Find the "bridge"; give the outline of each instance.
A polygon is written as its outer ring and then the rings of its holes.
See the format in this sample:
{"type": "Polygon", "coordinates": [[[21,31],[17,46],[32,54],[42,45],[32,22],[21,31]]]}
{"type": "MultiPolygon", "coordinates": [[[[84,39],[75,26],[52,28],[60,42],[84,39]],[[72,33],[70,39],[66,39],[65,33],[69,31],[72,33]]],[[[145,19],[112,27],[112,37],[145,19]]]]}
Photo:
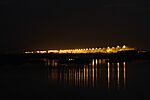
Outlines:
{"type": "Polygon", "coordinates": [[[102,48],[88,48],[74,49],[67,49],[53,50],[43,50],[39,51],[41,50],[33,51],[27,51],[24,53],[48,53],[63,54],[68,54],[66,53],[72,54],[76,54],[85,53],[83,54],[92,53],[116,53],[120,51],[124,51],[135,50],[135,48],[132,48],[124,45],[122,46],[110,47],[108,47],[104,48],[106,47],[102,48]]]}
{"type": "Polygon", "coordinates": [[[53,59],[68,62],[84,62],[88,61],[92,59],[106,59],[110,62],[114,62],[131,61],[137,59],[150,59],[150,51],[136,50],[135,48],[131,48],[127,46],[123,45],[123,46],[110,47],[102,48],[92,48],[74,49],[69,49],[51,50],[44,50],[38,51],[40,50],[34,51],[27,51],[23,53],[8,54],[4,54],[0,55],[1,62],[0,64],[9,64],[24,63],[30,61],[30,60],[36,62],[41,62],[41,59],[47,59],[51,60],[53,59]]]}

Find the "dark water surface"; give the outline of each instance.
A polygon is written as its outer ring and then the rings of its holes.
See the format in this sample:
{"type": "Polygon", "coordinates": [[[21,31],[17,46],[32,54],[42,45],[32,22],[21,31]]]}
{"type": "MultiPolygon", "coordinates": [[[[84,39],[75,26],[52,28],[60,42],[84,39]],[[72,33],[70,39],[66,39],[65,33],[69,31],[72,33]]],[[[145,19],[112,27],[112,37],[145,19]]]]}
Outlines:
{"type": "Polygon", "coordinates": [[[142,60],[130,62],[122,62],[110,63],[103,59],[93,59],[88,63],[77,63],[79,64],[73,63],[60,63],[56,60],[48,60],[44,59],[45,63],[27,63],[19,65],[5,65],[1,66],[0,73],[0,97],[4,99],[16,100],[37,99],[43,100],[68,99],[72,99],[76,100],[81,99],[97,100],[104,99],[102,100],[109,99],[118,99],[118,100],[122,99],[126,100],[127,99],[149,99],[150,95],[150,61],[142,60]]]}

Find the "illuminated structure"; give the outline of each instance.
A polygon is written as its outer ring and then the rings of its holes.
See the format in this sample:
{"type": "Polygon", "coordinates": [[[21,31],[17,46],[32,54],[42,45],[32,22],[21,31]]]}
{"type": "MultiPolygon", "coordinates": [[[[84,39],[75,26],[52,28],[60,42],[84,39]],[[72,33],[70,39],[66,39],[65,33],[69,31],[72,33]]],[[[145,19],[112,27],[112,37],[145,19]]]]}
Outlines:
{"type": "Polygon", "coordinates": [[[44,51],[46,50],[42,51],[30,51],[24,53],[53,53],[62,54],[69,53],[73,54],[82,53],[117,53],[118,51],[122,51],[135,50],[135,48],[131,48],[124,45],[122,47],[120,46],[113,47],[101,48],[89,48],[75,49],[64,49],[56,50],[52,50],[44,51]]]}

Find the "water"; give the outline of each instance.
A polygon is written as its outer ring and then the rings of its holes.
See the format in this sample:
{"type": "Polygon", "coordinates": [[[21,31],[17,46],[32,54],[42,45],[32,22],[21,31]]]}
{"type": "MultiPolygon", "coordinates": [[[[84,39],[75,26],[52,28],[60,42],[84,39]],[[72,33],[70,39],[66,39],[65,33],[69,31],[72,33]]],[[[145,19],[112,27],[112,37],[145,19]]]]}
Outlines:
{"type": "Polygon", "coordinates": [[[93,59],[88,63],[80,63],[76,64],[66,63],[61,64],[58,60],[50,60],[44,59],[45,63],[27,63],[19,65],[6,65],[1,68],[0,73],[0,94],[1,98],[12,99],[25,99],[47,99],[45,100],[52,99],[75,99],[73,100],[82,99],[119,99],[147,99],[149,98],[150,82],[149,74],[150,72],[150,60],[142,60],[130,62],[121,62],[111,63],[104,59],[93,59]]]}

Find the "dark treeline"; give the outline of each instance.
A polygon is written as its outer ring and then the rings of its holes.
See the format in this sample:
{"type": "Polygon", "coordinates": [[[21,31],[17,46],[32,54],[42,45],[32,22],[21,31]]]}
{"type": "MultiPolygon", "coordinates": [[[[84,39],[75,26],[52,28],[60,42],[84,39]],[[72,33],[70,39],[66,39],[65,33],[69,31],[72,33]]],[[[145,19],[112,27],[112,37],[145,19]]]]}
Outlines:
{"type": "Polygon", "coordinates": [[[13,65],[21,64],[29,62],[30,63],[34,63],[34,62],[38,63],[42,63],[43,61],[40,59],[50,59],[61,60],[76,59],[77,61],[89,59],[108,59],[108,60],[113,62],[124,61],[130,61],[140,59],[150,59],[150,52],[146,52],[130,51],[120,51],[122,52],[114,53],[98,53],[82,54],[52,54],[54,53],[48,54],[47,53],[41,54],[35,53],[27,54],[23,53],[17,54],[18,53],[10,54],[1,54],[0,57],[0,65],[13,64],[11,65],[15,64],[13,65]]]}

